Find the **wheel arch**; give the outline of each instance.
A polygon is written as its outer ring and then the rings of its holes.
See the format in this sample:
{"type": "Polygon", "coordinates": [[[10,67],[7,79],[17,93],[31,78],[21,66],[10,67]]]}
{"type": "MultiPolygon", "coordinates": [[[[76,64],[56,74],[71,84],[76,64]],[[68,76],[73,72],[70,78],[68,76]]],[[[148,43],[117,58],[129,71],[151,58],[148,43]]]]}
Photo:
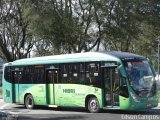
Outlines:
{"type": "Polygon", "coordinates": [[[88,100],[92,97],[96,97],[97,98],[94,94],[90,94],[86,96],[85,101],[85,108],[87,108],[88,100]]]}
{"type": "Polygon", "coordinates": [[[23,102],[24,102],[25,105],[25,100],[27,95],[33,95],[30,93],[26,93],[24,96],[23,102]]]}

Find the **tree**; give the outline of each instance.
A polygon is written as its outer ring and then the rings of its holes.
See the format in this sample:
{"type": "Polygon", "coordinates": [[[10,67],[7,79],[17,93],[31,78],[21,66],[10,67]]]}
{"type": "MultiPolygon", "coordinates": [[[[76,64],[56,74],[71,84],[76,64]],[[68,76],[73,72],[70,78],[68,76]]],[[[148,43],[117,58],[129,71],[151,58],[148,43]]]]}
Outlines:
{"type": "Polygon", "coordinates": [[[3,56],[6,60],[7,61],[12,61],[17,59],[26,58],[29,54],[33,46],[32,37],[32,36],[27,33],[28,21],[25,21],[25,19],[23,16],[23,12],[25,4],[25,0],[10,0],[8,1],[1,1],[0,8],[1,6],[0,16],[1,14],[1,19],[0,26],[1,24],[0,33],[0,46],[3,56]]]}
{"type": "Polygon", "coordinates": [[[33,47],[35,52],[36,50],[38,56],[47,55],[66,53],[81,52],[92,51],[109,50],[117,50],[137,53],[149,57],[156,53],[157,48],[157,44],[156,39],[159,35],[160,28],[159,17],[160,5],[159,1],[141,0],[142,1],[136,0],[91,0],[46,0],[48,1],[40,0],[21,0],[10,0],[6,1],[2,0],[0,6],[1,4],[0,25],[2,26],[0,29],[0,47],[2,50],[3,56],[9,61],[26,57],[28,57],[33,47]]]}
{"type": "MultiPolygon", "coordinates": [[[[103,35],[102,29],[103,19],[101,15],[101,10],[100,6],[103,5],[101,1],[97,2],[96,0],[90,0],[86,1],[82,0],[75,1],[69,0],[61,1],[63,0],[52,0],[50,1],[33,1],[30,6],[29,4],[27,11],[29,8],[28,15],[32,15],[29,17],[29,21],[32,21],[31,26],[31,31],[36,37],[37,41],[44,39],[48,45],[48,43],[53,47],[49,50],[54,51],[54,53],[69,53],[76,52],[89,51],[96,47],[98,52],[100,44],[102,37],[102,33],[103,35]]],[[[41,47],[42,51],[43,50],[45,49],[41,47]]]]}

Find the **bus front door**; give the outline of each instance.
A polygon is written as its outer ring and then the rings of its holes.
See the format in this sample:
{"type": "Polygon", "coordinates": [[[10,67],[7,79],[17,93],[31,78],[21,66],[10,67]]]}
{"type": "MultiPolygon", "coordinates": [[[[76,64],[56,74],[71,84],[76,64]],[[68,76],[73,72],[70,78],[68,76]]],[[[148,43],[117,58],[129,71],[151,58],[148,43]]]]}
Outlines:
{"type": "Polygon", "coordinates": [[[47,81],[46,88],[46,100],[47,104],[52,105],[56,104],[55,103],[55,83],[59,82],[58,81],[58,70],[54,69],[49,69],[51,70],[46,70],[46,83],[47,81]]]}
{"type": "Polygon", "coordinates": [[[119,91],[118,93],[119,89],[119,85],[118,72],[116,67],[107,67],[103,68],[103,77],[104,87],[103,85],[104,91],[104,106],[107,107],[111,107],[111,108],[115,106],[119,106],[119,93],[118,95],[119,91]]]}
{"type": "Polygon", "coordinates": [[[12,84],[13,82],[12,86],[12,90],[13,94],[12,95],[12,99],[13,103],[18,103],[19,101],[19,85],[20,81],[22,78],[22,71],[12,71],[12,84]]]}

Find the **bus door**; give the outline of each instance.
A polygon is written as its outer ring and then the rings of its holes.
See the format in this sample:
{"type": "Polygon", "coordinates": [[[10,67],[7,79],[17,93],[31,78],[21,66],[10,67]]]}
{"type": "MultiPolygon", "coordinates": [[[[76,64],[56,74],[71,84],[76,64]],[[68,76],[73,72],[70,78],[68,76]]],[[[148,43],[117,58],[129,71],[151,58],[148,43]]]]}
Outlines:
{"type": "Polygon", "coordinates": [[[19,102],[19,84],[22,78],[22,71],[12,71],[11,75],[12,74],[11,80],[12,78],[12,91],[13,95],[12,93],[12,99],[13,103],[15,103],[19,102]]]}
{"type": "Polygon", "coordinates": [[[104,84],[103,89],[104,87],[104,106],[109,107],[119,106],[119,93],[118,95],[119,91],[118,93],[119,89],[119,79],[117,77],[118,73],[117,66],[114,66],[110,67],[105,67],[101,70],[103,71],[102,78],[104,84]]]}
{"type": "Polygon", "coordinates": [[[46,84],[47,82],[46,87],[46,100],[47,104],[49,104],[54,105],[55,103],[55,83],[58,83],[58,69],[47,69],[46,72],[46,84]]]}

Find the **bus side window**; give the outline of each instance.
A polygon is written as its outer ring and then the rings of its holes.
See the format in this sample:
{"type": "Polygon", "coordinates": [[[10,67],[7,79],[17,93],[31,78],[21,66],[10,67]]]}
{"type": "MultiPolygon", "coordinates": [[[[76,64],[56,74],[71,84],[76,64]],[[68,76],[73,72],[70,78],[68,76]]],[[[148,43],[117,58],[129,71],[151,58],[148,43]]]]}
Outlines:
{"type": "Polygon", "coordinates": [[[100,63],[98,62],[95,62],[91,63],[86,63],[86,84],[91,85],[98,87],[101,85],[100,78],[100,73],[99,75],[100,71],[100,63]]]}
{"type": "Polygon", "coordinates": [[[120,91],[119,89],[120,93],[119,94],[124,97],[127,97],[128,99],[129,95],[127,85],[127,84],[125,80],[127,79],[121,76],[120,79],[120,91]]]}
{"type": "Polygon", "coordinates": [[[67,82],[70,83],[74,83],[73,72],[74,72],[73,69],[74,65],[72,64],[68,64],[68,77],[67,82]]]}
{"type": "Polygon", "coordinates": [[[79,74],[80,68],[79,67],[79,63],[72,63],[74,64],[70,64],[69,67],[69,83],[73,83],[76,84],[80,83],[79,78],[80,80],[79,76],[80,78],[79,74]]]}
{"type": "Polygon", "coordinates": [[[11,71],[10,67],[6,66],[4,72],[4,76],[5,80],[11,83],[11,71]]]}
{"type": "Polygon", "coordinates": [[[60,67],[60,73],[61,79],[61,83],[67,83],[68,79],[68,67],[67,69],[68,65],[66,64],[61,64],[60,67]]]}
{"type": "Polygon", "coordinates": [[[79,71],[80,69],[79,74],[79,82],[80,84],[84,84],[85,82],[85,64],[83,63],[78,64],[80,65],[80,67],[79,71]]]}
{"type": "Polygon", "coordinates": [[[47,74],[47,82],[48,84],[53,83],[53,72],[52,71],[48,71],[47,74]]]}
{"type": "Polygon", "coordinates": [[[90,71],[89,66],[90,68],[89,63],[86,63],[85,65],[86,69],[85,67],[85,75],[86,73],[85,77],[86,75],[85,80],[85,84],[90,85],[92,82],[90,75],[90,73],[89,69],[90,71]]]}
{"type": "Polygon", "coordinates": [[[34,76],[33,83],[44,83],[44,68],[35,68],[34,71],[34,76]]]}
{"type": "Polygon", "coordinates": [[[22,79],[23,83],[26,83],[31,84],[32,83],[31,80],[31,74],[30,76],[31,71],[30,71],[29,67],[25,67],[23,73],[23,78],[22,79]]]}
{"type": "Polygon", "coordinates": [[[40,68],[42,69],[39,69],[39,76],[38,80],[39,78],[39,83],[42,83],[40,84],[45,83],[44,72],[44,68],[40,68]]]}
{"type": "Polygon", "coordinates": [[[27,66],[29,67],[25,67],[23,73],[22,83],[32,84],[33,82],[33,78],[34,74],[33,67],[27,66]]]}
{"type": "Polygon", "coordinates": [[[85,63],[71,63],[67,64],[61,64],[60,67],[60,71],[61,83],[67,83],[80,84],[84,84],[84,80],[85,72],[84,67],[85,69],[84,64],[85,63]]]}
{"type": "Polygon", "coordinates": [[[18,72],[14,72],[14,77],[15,83],[20,83],[22,80],[22,72],[20,71],[16,71],[18,72]]]}

